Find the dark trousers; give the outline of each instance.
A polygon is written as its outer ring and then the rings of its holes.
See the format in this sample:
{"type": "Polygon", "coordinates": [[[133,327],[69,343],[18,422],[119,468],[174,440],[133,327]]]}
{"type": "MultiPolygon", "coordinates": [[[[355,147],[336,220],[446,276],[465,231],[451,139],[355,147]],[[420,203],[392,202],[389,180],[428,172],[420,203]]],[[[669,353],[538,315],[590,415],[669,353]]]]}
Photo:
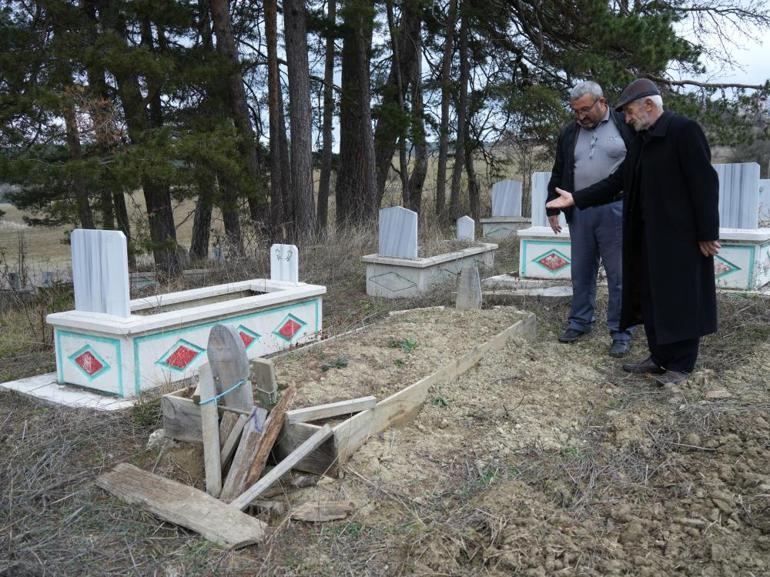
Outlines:
{"type": "Polygon", "coordinates": [[[658,343],[654,323],[654,304],[650,288],[650,279],[648,270],[649,262],[645,251],[643,248],[642,255],[640,286],[640,296],[643,320],[649,348],[652,360],[659,366],[665,369],[686,373],[692,372],[697,359],[700,339],[696,338],[662,344],[658,343]]]}

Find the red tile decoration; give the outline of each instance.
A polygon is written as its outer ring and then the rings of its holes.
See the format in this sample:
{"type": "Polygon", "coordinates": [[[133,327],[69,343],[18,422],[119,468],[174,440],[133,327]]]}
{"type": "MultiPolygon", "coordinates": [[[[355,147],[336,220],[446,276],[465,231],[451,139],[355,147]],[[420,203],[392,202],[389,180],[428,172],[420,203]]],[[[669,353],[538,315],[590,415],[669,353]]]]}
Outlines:
{"type": "Polygon", "coordinates": [[[193,360],[198,356],[199,352],[189,348],[184,345],[180,345],[164,362],[168,365],[180,369],[184,368],[193,360]]]}
{"type": "Polygon", "coordinates": [[[719,276],[726,273],[731,271],[732,269],[723,262],[719,260],[715,259],[714,264],[714,268],[716,276],[719,276]]]}
{"type": "Polygon", "coordinates": [[[293,320],[294,319],[289,318],[278,331],[281,336],[290,341],[296,333],[302,328],[302,325],[293,320]]]}
{"type": "Polygon", "coordinates": [[[92,376],[102,370],[104,366],[90,351],[86,351],[74,359],[75,363],[90,376],[92,376]]]}
{"type": "Polygon", "coordinates": [[[556,271],[568,265],[570,263],[558,254],[554,252],[551,252],[539,259],[538,262],[542,265],[548,269],[552,271],[556,271]]]}
{"type": "Polygon", "coordinates": [[[255,340],[255,339],[256,338],[249,334],[244,331],[240,331],[239,334],[243,343],[246,348],[255,340]]]}

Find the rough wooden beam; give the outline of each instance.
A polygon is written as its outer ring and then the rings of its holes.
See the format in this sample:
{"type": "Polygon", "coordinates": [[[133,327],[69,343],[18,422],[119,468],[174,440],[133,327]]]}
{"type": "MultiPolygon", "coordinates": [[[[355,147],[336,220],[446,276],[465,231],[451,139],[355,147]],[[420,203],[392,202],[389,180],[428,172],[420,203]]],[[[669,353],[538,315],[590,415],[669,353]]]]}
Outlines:
{"type": "Polygon", "coordinates": [[[197,489],[153,474],[126,463],[120,463],[113,470],[102,475],[95,481],[98,486],[119,498],[131,504],[139,504],[162,519],[195,531],[207,539],[228,548],[237,548],[261,542],[265,536],[265,524],[257,519],[224,504],[216,499],[197,489]]]}
{"type": "Polygon", "coordinates": [[[226,441],[239,419],[239,415],[229,411],[224,411],[220,421],[219,433],[220,443],[220,449],[224,447],[226,441]]]}
{"type": "Polygon", "coordinates": [[[220,497],[223,501],[228,502],[236,497],[248,486],[246,481],[249,469],[259,448],[259,443],[263,433],[265,411],[259,407],[254,407],[254,413],[248,419],[243,429],[238,447],[233,458],[232,464],[226,477],[220,497]]]}
{"type": "Polygon", "coordinates": [[[271,411],[265,425],[264,433],[259,441],[259,446],[256,454],[252,462],[245,480],[247,486],[256,482],[262,473],[270,453],[283,427],[286,412],[290,407],[297,390],[293,387],[288,387],[284,392],[278,403],[271,411]]]}
{"type": "Polygon", "coordinates": [[[239,443],[239,441],[245,425],[248,420],[248,417],[244,415],[238,415],[235,423],[227,437],[221,450],[220,459],[222,466],[223,473],[225,472],[234,453],[239,443]]]}
{"type": "MultiPolygon", "coordinates": [[[[323,444],[296,464],[294,469],[306,472],[333,477],[338,477],[339,469],[337,465],[337,452],[334,439],[330,437],[323,444]]],[[[274,452],[278,459],[282,459],[286,457],[322,427],[307,423],[298,423],[292,424],[284,423],[283,429],[274,448],[274,452]]]]}
{"type": "Polygon", "coordinates": [[[272,469],[263,477],[232,502],[231,506],[240,510],[244,510],[255,499],[263,492],[275,483],[285,474],[289,471],[302,459],[313,451],[328,438],[332,436],[333,432],[329,425],[325,425],[308,439],[293,452],[272,469]]]}
{"type": "Polygon", "coordinates": [[[204,461],[206,484],[206,492],[215,497],[219,497],[222,487],[222,480],[221,475],[222,469],[220,455],[221,449],[219,435],[219,417],[217,408],[216,389],[209,365],[202,365],[200,372],[199,387],[204,404],[200,405],[201,424],[204,455],[204,461]]]}
{"type": "Polygon", "coordinates": [[[377,401],[373,395],[359,398],[303,408],[287,411],[286,416],[286,421],[290,424],[308,422],[345,415],[351,415],[372,408],[376,405],[377,401]]]}

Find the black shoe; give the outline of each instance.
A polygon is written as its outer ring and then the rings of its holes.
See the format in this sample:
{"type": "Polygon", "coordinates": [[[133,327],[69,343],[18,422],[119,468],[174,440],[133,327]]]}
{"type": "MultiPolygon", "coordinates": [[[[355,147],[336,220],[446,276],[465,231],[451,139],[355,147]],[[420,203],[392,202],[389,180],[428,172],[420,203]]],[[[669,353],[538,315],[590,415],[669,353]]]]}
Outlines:
{"type": "Polygon", "coordinates": [[[670,370],[668,370],[661,374],[653,377],[659,384],[664,386],[669,385],[676,385],[689,378],[690,374],[682,372],[670,370]]]}
{"type": "Polygon", "coordinates": [[[576,329],[570,327],[565,330],[558,338],[559,342],[566,343],[571,343],[576,341],[585,335],[589,334],[591,332],[590,329],[585,331],[580,331],[576,329]]]}
{"type": "Polygon", "coordinates": [[[650,356],[641,362],[623,364],[623,370],[630,373],[639,374],[657,374],[659,375],[665,373],[666,371],[655,363],[650,356]]]}
{"type": "Polygon", "coordinates": [[[625,356],[628,352],[630,348],[630,342],[626,340],[613,340],[611,345],[609,349],[609,356],[616,358],[621,358],[625,356]]]}

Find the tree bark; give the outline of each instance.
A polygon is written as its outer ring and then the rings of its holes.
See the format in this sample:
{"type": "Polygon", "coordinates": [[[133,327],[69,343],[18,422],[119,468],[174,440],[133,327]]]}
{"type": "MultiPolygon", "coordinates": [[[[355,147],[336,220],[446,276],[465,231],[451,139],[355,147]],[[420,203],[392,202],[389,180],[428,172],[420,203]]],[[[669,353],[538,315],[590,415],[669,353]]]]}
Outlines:
{"type": "Polygon", "coordinates": [[[191,260],[204,261],[208,259],[213,201],[216,186],[215,177],[211,174],[198,175],[197,181],[198,195],[195,208],[190,253],[191,260]]]}
{"type": "Polygon", "coordinates": [[[454,34],[458,0],[450,0],[446,29],[446,37],[442,59],[441,78],[441,113],[439,133],[439,150],[437,172],[436,207],[436,214],[443,218],[445,212],[446,192],[446,179],[449,136],[449,104],[451,96],[451,67],[453,51],[454,34]]]}
{"type": "MultiPolygon", "coordinates": [[[[70,160],[78,161],[81,157],[81,151],[80,134],[77,123],[75,106],[70,97],[65,94],[62,110],[65,121],[66,138],[70,160]]],[[[78,217],[81,228],[88,229],[93,229],[94,225],[93,216],[89,202],[89,196],[88,191],[82,178],[76,174],[73,179],[73,186],[78,212],[78,217]]]]}
{"type": "Polygon", "coordinates": [[[295,212],[295,235],[299,238],[309,238],[315,231],[315,209],[312,167],[312,118],[310,94],[306,18],[304,0],[284,0],[284,29],[289,81],[289,94],[291,137],[291,178],[295,212]]]}
{"type": "Polygon", "coordinates": [[[281,120],[280,109],[281,105],[280,92],[280,83],[277,50],[277,0],[265,0],[264,4],[267,51],[268,83],[269,138],[270,156],[270,214],[271,222],[270,230],[271,238],[275,239],[284,219],[285,208],[283,201],[284,176],[282,172],[280,149],[280,133],[279,124],[281,120]]]}
{"type": "MultiPolygon", "coordinates": [[[[403,4],[400,24],[397,31],[393,22],[392,4],[389,0],[387,4],[389,26],[392,39],[393,58],[387,81],[382,90],[382,100],[374,137],[375,143],[378,206],[381,201],[397,143],[404,136],[403,123],[396,115],[405,113],[404,101],[409,87],[408,81],[414,60],[423,58],[419,50],[421,21],[420,0],[406,0],[403,4]]],[[[402,185],[407,177],[402,166],[402,185]]],[[[400,163],[405,164],[404,154],[400,154],[400,163]]]]}
{"type": "MultiPolygon", "coordinates": [[[[414,58],[411,81],[412,91],[411,95],[412,103],[412,116],[411,120],[412,138],[415,156],[415,165],[408,182],[403,205],[419,214],[421,209],[423,185],[427,174],[428,158],[423,113],[424,108],[422,94],[422,58],[414,58]]],[[[421,54],[421,30],[418,29],[416,50],[416,54],[421,54]]]]}
{"type": "Polygon", "coordinates": [[[469,67],[467,14],[461,10],[461,18],[459,44],[460,67],[459,90],[457,109],[457,130],[455,152],[450,199],[450,216],[453,221],[460,216],[460,187],[466,152],[465,149],[466,141],[468,102],[468,89],[469,67]]]}
{"type": "Polygon", "coordinates": [[[337,223],[343,225],[370,220],[376,215],[377,202],[373,134],[371,120],[369,80],[370,76],[368,55],[371,43],[373,7],[373,0],[350,0],[344,4],[345,20],[342,60],[342,96],[340,120],[340,163],[336,190],[337,198],[337,223]]]}
{"type": "Polygon", "coordinates": [[[334,99],[332,86],[334,77],[336,13],[336,0],[328,0],[327,26],[323,97],[322,155],[317,210],[317,228],[319,232],[326,231],[328,220],[328,205],[332,165],[334,99]]]}

